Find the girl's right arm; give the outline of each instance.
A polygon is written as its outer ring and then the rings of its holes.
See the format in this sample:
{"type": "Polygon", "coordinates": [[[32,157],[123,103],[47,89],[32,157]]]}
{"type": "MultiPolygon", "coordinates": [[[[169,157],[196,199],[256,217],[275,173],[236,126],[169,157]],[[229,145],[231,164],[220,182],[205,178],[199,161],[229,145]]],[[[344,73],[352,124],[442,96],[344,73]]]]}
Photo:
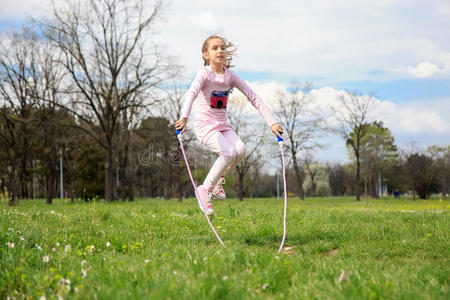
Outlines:
{"type": "Polygon", "coordinates": [[[204,68],[198,72],[195,78],[185,96],[185,101],[183,105],[180,120],[176,121],[175,126],[177,130],[182,130],[181,133],[185,132],[185,126],[189,117],[192,107],[194,100],[197,98],[198,94],[205,84],[206,78],[205,68],[204,68]]]}

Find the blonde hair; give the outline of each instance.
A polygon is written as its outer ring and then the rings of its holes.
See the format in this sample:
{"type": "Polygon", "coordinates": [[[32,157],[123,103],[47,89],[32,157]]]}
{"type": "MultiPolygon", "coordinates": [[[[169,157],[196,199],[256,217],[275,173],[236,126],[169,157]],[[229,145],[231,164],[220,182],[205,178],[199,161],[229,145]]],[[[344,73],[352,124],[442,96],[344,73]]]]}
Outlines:
{"type": "Polygon", "coordinates": [[[228,41],[224,38],[216,35],[212,35],[207,38],[204,42],[201,49],[202,53],[202,57],[204,61],[204,66],[205,66],[209,65],[209,61],[203,57],[203,53],[208,51],[208,47],[209,41],[216,38],[220,39],[224,42],[225,46],[225,60],[224,64],[226,68],[230,68],[234,66],[235,65],[231,65],[232,60],[235,55],[236,49],[236,48],[232,43],[228,41]]]}

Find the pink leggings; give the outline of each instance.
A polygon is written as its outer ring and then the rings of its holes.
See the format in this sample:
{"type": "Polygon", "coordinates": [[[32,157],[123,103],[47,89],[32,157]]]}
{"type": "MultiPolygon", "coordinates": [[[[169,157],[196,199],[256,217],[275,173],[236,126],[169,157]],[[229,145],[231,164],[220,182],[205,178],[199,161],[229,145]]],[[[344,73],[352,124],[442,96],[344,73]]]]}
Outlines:
{"type": "Polygon", "coordinates": [[[212,191],[218,180],[230,171],[244,159],[245,153],[245,146],[237,134],[232,129],[224,131],[218,132],[209,137],[205,144],[210,150],[219,154],[219,156],[213,165],[204,181],[203,185],[208,188],[209,191],[212,191]]]}

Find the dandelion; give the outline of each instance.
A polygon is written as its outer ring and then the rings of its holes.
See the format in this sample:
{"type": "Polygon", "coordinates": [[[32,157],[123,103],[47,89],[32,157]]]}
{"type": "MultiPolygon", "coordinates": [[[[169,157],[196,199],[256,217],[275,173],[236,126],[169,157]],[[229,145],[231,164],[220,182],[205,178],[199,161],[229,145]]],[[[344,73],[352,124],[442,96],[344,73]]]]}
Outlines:
{"type": "Polygon", "coordinates": [[[106,245],[106,247],[110,247],[111,243],[110,245],[110,242],[107,242],[106,245]]]}
{"type": "Polygon", "coordinates": [[[42,260],[43,260],[44,263],[47,263],[49,260],[49,256],[47,255],[45,255],[42,260]]]}
{"type": "Polygon", "coordinates": [[[10,248],[15,248],[15,244],[10,242],[7,242],[6,245],[10,248]]]}

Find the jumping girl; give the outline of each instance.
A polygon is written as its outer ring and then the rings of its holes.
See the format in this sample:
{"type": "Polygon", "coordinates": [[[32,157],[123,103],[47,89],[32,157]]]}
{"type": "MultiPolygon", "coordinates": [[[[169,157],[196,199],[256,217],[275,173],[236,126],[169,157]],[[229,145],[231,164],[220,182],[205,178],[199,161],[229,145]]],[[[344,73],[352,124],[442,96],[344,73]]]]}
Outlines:
{"type": "Polygon", "coordinates": [[[228,96],[234,87],[238,88],[258,111],[274,134],[281,137],[283,130],[282,126],[276,121],[267,107],[252,89],[230,69],[233,56],[235,50],[229,49],[234,46],[223,38],[215,35],[207,38],[204,42],[201,50],[204,62],[204,66],[197,74],[186,95],[186,99],[183,106],[181,117],[175,124],[176,129],[183,133],[193,104],[195,99],[196,116],[194,122],[194,131],[199,141],[212,151],[218,153],[219,156],[211,168],[202,185],[197,187],[197,197],[201,203],[200,208],[209,215],[214,215],[211,198],[225,199],[225,193],[222,186],[224,182],[224,176],[243,160],[245,153],[245,148],[244,144],[232,128],[227,119],[226,111],[228,96]]]}

